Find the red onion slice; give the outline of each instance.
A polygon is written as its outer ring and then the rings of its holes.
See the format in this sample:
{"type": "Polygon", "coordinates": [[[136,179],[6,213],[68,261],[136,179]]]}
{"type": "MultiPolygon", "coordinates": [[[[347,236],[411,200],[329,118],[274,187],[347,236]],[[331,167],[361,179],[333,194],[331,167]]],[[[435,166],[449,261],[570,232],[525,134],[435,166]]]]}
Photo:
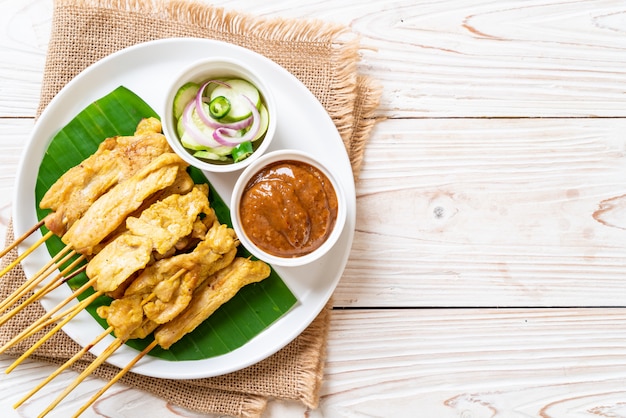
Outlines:
{"type": "Polygon", "coordinates": [[[191,119],[193,110],[196,108],[195,101],[193,100],[188,103],[183,112],[182,117],[182,124],[185,130],[185,133],[189,134],[193,140],[202,145],[212,148],[220,145],[213,138],[202,133],[197,127],[191,119]]]}

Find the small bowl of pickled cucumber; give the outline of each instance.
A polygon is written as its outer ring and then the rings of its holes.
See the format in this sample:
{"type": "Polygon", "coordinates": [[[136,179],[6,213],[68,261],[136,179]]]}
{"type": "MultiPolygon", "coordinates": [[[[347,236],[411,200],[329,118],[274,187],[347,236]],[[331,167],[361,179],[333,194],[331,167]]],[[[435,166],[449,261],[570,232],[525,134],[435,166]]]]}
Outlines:
{"type": "Polygon", "coordinates": [[[203,170],[214,172],[230,172],[243,169],[266,151],[276,132],[276,107],[270,90],[259,76],[250,68],[240,61],[225,57],[214,57],[195,62],[177,76],[167,92],[163,122],[163,131],[171,147],[186,162],[203,170]]]}

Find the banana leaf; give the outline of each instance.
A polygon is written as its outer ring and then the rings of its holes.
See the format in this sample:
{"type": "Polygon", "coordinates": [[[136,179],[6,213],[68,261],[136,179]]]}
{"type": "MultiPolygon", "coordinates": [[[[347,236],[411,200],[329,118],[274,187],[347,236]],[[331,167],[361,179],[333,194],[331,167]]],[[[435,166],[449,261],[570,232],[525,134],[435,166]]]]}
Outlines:
{"type": "MultiPolygon", "coordinates": [[[[167,350],[156,347],[149,355],[173,361],[205,359],[229,352],[245,344],[283,315],[296,303],[296,298],[273,269],[271,275],[261,282],[246,286],[232,299],[221,307],[202,324],[167,350]]],[[[127,88],[121,86],[89,105],[54,136],[40,164],[35,193],[38,219],[42,219],[50,212],[39,208],[39,202],[47,190],[65,172],[95,152],[98,146],[105,138],[121,135],[132,135],[138,123],[144,117],[159,117],[143,100],[127,88]]],[[[210,188],[210,201],[220,222],[232,226],[228,207],[211,186],[201,171],[190,167],[190,174],[196,183],[208,183],[210,188]]],[[[111,303],[111,298],[102,296],[86,308],[98,324],[106,329],[109,325],[95,313],[97,307],[111,303]]],[[[45,243],[52,257],[65,246],[59,237],[54,236],[45,243]]],[[[74,290],[87,281],[86,275],[82,273],[66,283],[74,290]]],[[[140,350],[153,341],[151,336],[143,340],[130,340],[126,344],[140,350]]],[[[238,255],[251,256],[244,248],[240,248],[238,255]]],[[[83,299],[94,291],[90,290],[79,297],[83,299]]],[[[42,233],[48,232],[43,226],[42,233]]]]}

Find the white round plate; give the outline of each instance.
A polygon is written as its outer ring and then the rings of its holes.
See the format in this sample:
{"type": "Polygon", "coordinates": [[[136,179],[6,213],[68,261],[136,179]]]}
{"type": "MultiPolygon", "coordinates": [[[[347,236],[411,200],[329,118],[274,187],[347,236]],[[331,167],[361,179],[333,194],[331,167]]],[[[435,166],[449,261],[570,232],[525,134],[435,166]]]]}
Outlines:
{"type": "MultiPolygon", "coordinates": [[[[143,43],[115,53],[92,65],[68,83],[50,103],[37,122],[22,157],[17,176],[14,216],[16,236],[20,236],[37,222],[34,193],[38,169],[49,143],[55,134],[89,104],[122,85],[133,91],[154,109],[159,115],[163,115],[165,86],[184,67],[201,58],[214,55],[229,56],[251,64],[274,90],[278,111],[281,115],[271,150],[286,148],[300,149],[315,156],[333,171],[345,190],[347,199],[347,220],[343,233],[336,245],[326,256],[309,266],[294,268],[274,268],[298,299],[294,307],[269,327],[245,345],[229,353],[213,358],[190,361],[169,361],[154,357],[145,357],[133,368],[133,372],[153,377],[183,379],[215,376],[238,370],[265,359],[292,341],[312,322],[330,298],[345,268],[354,236],[356,209],[355,187],[350,163],[342,141],[332,121],[321,104],[301,82],[286,70],[272,61],[247,49],[218,41],[190,38],[174,38],[143,43]]],[[[82,347],[92,341],[103,330],[87,312],[82,312],[62,329],[82,347]]],[[[204,173],[225,202],[229,202],[237,173],[216,174],[204,173]]],[[[45,246],[41,246],[22,263],[27,277],[32,277],[50,258],[45,246]]],[[[107,362],[123,368],[138,352],[124,345],[107,362]]],[[[42,300],[43,307],[48,310],[70,294],[68,287],[63,286],[42,300]]],[[[108,337],[91,350],[97,356],[113,339],[108,337]]],[[[36,232],[17,249],[22,252],[40,236],[36,232]]]]}

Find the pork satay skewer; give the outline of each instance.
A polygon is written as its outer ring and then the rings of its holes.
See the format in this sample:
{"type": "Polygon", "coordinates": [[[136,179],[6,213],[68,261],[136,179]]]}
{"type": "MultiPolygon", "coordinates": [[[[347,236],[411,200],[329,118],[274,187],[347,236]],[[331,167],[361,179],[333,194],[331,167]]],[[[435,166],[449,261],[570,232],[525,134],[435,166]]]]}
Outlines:
{"type": "Polygon", "coordinates": [[[181,160],[175,153],[167,153],[160,156],[141,169],[130,178],[117,185],[109,192],[102,196],[88,209],[83,217],[77,220],[62,238],[67,245],[84,255],[90,255],[95,247],[124,221],[126,217],[141,205],[143,201],[153,194],[171,185],[177,179],[177,173],[181,167],[181,160]]]}
{"type": "MultiPolygon", "coordinates": [[[[78,416],[97,400],[104,392],[120,379],[142,358],[157,345],[167,349],[185,335],[193,330],[216,311],[221,306],[229,300],[243,287],[249,284],[260,281],[268,277],[270,273],[270,267],[263,262],[239,257],[226,267],[220,270],[207,280],[194,293],[192,301],[182,313],[170,322],[160,325],[155,332],[155,340],[142,351],[108,383],[91,398],[73,417],[78,416]]],[[[118,348],[127,340],[118,337],[85,371],[75,379],[72,383],[39,417],[43,417],[55,407],[97,367],[101,364],[118,348]]]]}
{"type": "MultiPolygon", "coordinates": [[[[122,182],[123,187],[118,190],[119,194],[123,194],[133,187],[143,186],[142,180],[151,179],[155,179],[148,191],[144,191],[144,194],[135,198],[131,204],[128,204],[123,208],[127,211],[131,211],[140,205],[152,192],[156,191],[153,189],[159,190],[172,184],[176,178],[176,174],[179,169],[179,157],[171,154],[161,156],[162,164],[155,164],[152,168],[150,164],[140,172],[139,178],[133,182],[131,177],[130,185],[122,182]]],[[[49,285],[34,298],[29,298],[28,302],[23,304],[10,315],[12,316],[29,303],[39,298],[48,292],[51,288],[49,285]]],[[[17,295],[12,296],[6,304],[8,306],[18,299],[17,296],[23,294],[21,290],[17,295]]],[[[38,284],[38,281],[33,281],[27,287],[29,290],[38,284]]],[[[149,253],[145,260],[144,266],[150,259],[149,253]]],[[[78,259],[82,262],[83,255],[78,259]]],[[[118,211],[118,217],[122,216],[118,211]]],[[[116,196],[119,201],[120,196],[116,196]]],[[[112,202],[115,203],[115,198],[112,202]]]]}
{"type": "MultiPolygon", "coordinates": [[[[82,286],[55,307],[28,327],[8,341],[4,346],[0,347],[0,354],[4,353],[7,349],[42,330],[44,328],[55,323],[60,320],[65,320],[62,324],[56,327],[36,343],[36,347],[32,347],[28,351],[28,355],[24,353],[20,361],[21,362],[37,348],[86,307],[97,298],[104,295],[104,292],[96,292],[91,295],[80,303],[53,317],[53,315],[87,289],[94,283],[93,279],[82,286]]],[[[153,293],[144,299],[141,306],[149,302],[157,296],[153,293]]],[[[186,272],[183,268],[173,278],[179,277],[186,272]]],[[[16,364],[5,371],[8,373],[14,369],[16,364]]],[[[92,342],[91,345],[94,345],[98,342],[92,342]]],[[[113,326],[109,330],[114,331],[113,326]]]]}
{"type": "Polygon", "coordinates": [[[268,277],[271,271],[269,266],[261,261],[255,261],[238,256],[228,267],[217,272],[212,280],[206,282],[195,291],[191,302],[186,309],[172,320],[160,326],[155,332],[155,338],[162,349],[168,349],[176,342],[186,334],[192,331],[218,309],[222,305],[233,297],[243,287],[249,284],[261,281],[268,277]]]}
{"type": "MultiPolygon", "coordinates": [[[[54,233],[61,236],[85,213],[93,202],[109,191],[111,187],[133,176],[138,172],[145,171],[145,166],[164,153],[172,154],[165,138],[160,132],[162,127],[157,119],[149,118],[141,121],[136,129],[135,137],[115,137],[103,141],[96,152],[81,163],[64,174],[51,187],[41,200],[40,207],[55,210],[29,231],[28,236],[44,223],[51,231],[17,259],[0,272],[0,276],[11,270],[37,247],[54,233]]],[[[180,173],[171,186],[181,190],[189,189],[193,182],[184,170],[178,170],[180,173]]],[[[0,305],[0,310],[7,304],[12,304],[25,293],[22,287],[18,292],[0,305]]],[[[67,246],[62,252],[71,250],[71,246],[67,246]]],[[[163,187],[156,188],[164,191],[163,187]]],[[[18,243],[25,238],[18,239],[18,243]]]]}
{"type": "MultiPolygon", "coordinates": [[[[220,267],[217,272],[213,272],[209,278],[205,278],[201,283],[205,283],[208,281],[213,281],[215,277],[222,278],[226,275],[224,273],[232,270],[232,266],[239,267],[241,263],[233,263],[235,249],[233,248],[226,259],[228,264],[224,267],[218,261],[214,262],[220,267]]],[[[122,331],[114,325],[112,325],[108,328],[113,331],[116,336],[116,341],[120,341],[119,346],[126,342],[131,336],[133,329],[127,328],[122,331]]],[[[109,385],[109,387],[116,381],[120,379],[128,370],[157,344],[155,341],[154,343],[141,353],[128,365],[116,377],[114,382],[109,385]]],[[[143,298],[139,295],[133,295],[136,297],[141,300],[141,301],[138,307],[139,310],[157,296],[154,292],[143,298]]],[[[149,330],[143,332],[151,333],[159,324],[145,318],[140,321],[141,325],[150,327],[149,330]]],[[[269,275],[269,267],[263,263],[267,270],[262,269],[261,272],[264,277],[254,278],[255,281],[261,280],[269,275]]],[[[174,279],[188,272],[184,269],[181,269],[171,278],[174,279]]],[[[79,376],[73,387],[76,387],[86,376],[79,376]]],[[[223,303],[234,295],[236,291],[224,300],[223,298],[221,303],[223,303]]],[[[107,318],[111,323],[115,324],[114,318],[107,318]]],[[[108,387],[102,390],[97,396],[99,397],[101,393],[104,393],[108,387]]],[[[94,346],[97,343],[95,341],[88,345],[94,346]]],[[[61,396],[66,397],[68,392],[61,396]]],[[[62,399],[60,396],[57,403],[62,399]]],[[[107,357],[112,353],[107,353],[107,357]]],[[[260,261],[255,263],[261,263],[260,261]]],[[[217,307],[213,308],[217,310],[217,307]]],[[[41,388],[42,385],[37,388],[41,388]]],[[[89,406],[88,404],[85,409],[89,406]]],[[[96,397],[93,401],[97,399],[96,397]]]]}
{"type": "Polygon", "coordinates": [[[99,146],[96,152],[62,175],[50,188],[43,197],[41,201],[41,209],[52,209],[53,213],[40,221],[0,253],[0,258],[4,256],[42,226],[46,224],[49,230],[60,236],[66,231],[97,198],[103,194],[113,185],[131,175],[150,160],[165,152],[171,151],[164,136],[160,134],[161,130],[160,122],[154,118],[148,118],[140,121],[133,137],[116,137],[105,139],[99,146]]]}
{"type": "Polygon", "coordinates": [[[165,259],[160,260],[149,266],[138,275],[124,292],[124,296],[115,300],[108,306],[100,306],[96,312],[115,328],[116,337],[128,338],[146,318],[160,324],[169,321],[186,307],[191,299],[195,288],[213,274],[230,264],[235,257],[238,243],[233,230],[215,221],[213,225],[207,232],[203,240],[189,253],[184,253],[165,259]],[[150,295],[151,300],[147,300],[146,295],[150,295]]]}
{"type": "MultiPolygon", "coordinates": [[[[98,220],[100,225],[91,225],[83,226],[81,228],[92,227],[82,233],[91,233],[91,240],[86,241],[90,247],[89,251],[103,239],[122,222],[124,221],[126,216],[141,205],[145,199],[156,192],[172,185],[177,178],[177,174],[183,161],[175,154],[169,153],[158,157],[128,180],[121,183],[111,190],[112,198],[109,193],[102,196],[87,212],[84,217],[76,222],[66,235],[71,233],[80,222],[87,223],[95,221],[88,217],[104,216],[96,210],[89,213],[98,204],[97,208],[111,212],[111,208],[102,203],[103,198],[109,204],[119,209],[116,213],[115,220],[105,216],[107,221],[112,220],[108,227],[108,232],[102,232],[102,219],[98,220]],[[135,193],[137,188],[141,188],[141,193],[135,193]],[[128,195],[134,196],[129,200],[128,195]]],[[[143,267],[150,259],[149,252],[144,261],[143,267]]],[[[23,303],[22,308],[27,305],[23,303]]]]}
{"type": "MultiPolygon", "coordinates": [[[[208,203],[206,187],[196,186],[192,192],[178,198],[174,195],[146,210],[137,221],[140,225],[149,224],[149,220],[168,208],[172,209],[179,208],[175,211],[169,210],[168,215],[178,220],[170,225],[161,225],[164,229],[176,230],[179,234],[169,234],[161,237],[161,242],[170,242],[167,246],[160,249],[167,251],[174,243],[174,239],[180,239],[179,235],[188,234],[191,230],[196,218],[202,213],[206,215],[205,219],[214,220],[215,216],[208,203]],[[179,206],[185,207],[184,214],[179,206]]],[[[89,281],[68,298],[10,341],[0,352],[20,341],[37,332],[44,327],[71,313],[66,313],[51,319],[51,314],[55,313],[75,297],[79,296],[90,287],[94,288],[97,296],[112,292],[127,278],[125,274],[116,280],[110,277],[114,271],[107,270],[105,274],[93,275],[89,281]]],[[[218,243],[209,242],[201,245],[192,253],[179,255],[177,259],[184,260],[191,257],[198,263],[203,259],[208,260],[206,252],[204,247],[213,248],[217,245],[221,246],[223,250],[229,249],[233,250],[232,256],[227,262],[231,261],[234,256],[235,241],[226,228],[215,225],[215,229],[210,229],[204,237],[218,243]]],[[[106,247],[87,265],[87,271],[100,255],[104,255],[105,261],[113,257],[113,254],[106,254],[106,247]]],[[[122,254],[131,256],[124,264],[132,263],[137,257],[132,256],[133,247],[123,248],[122,254]]],[[[174,281],[188,271],[183,267],[174,267],[179,270],[169,279],[174,281]]],[[[151,240],[147,246],[147,257],[138,268],[142,268],[148,260],[154,244],[151,240]]],[[[140,308],[146,303],[151,302],[157,294],[153,294],[144,299],[140,308]]],[[[78,304],[74,309],[73,317],[81,310],[83,305],[78,304]]],[[[165,260],[160,260],[159,264],[170,263],[165,260]]],[[[188,260],[186,264],[190,266],[195,263],[188,260]]],[[[215,266],[221,266],[217,262],[215,266]]],[[[53,335],[49,334],[46,339],[53,335]]]]}
{"type": "MultiPolygon", "coordinates": [[[[163,200],[154,204],[143,212],[139,218],[130,218],[126,221],[131,223],[129,231],[144,234],[157,231],[156,241],[140,236],[129,236],[144,245],[124,246],[108,246],[94,257],[86,267],[90,280],[72,295],[17,336],[1,349],[0,353],[9,347],[35,333],[49,324],[58,321],[58,317],[50,318],[51,314],[56,312],[73,298],[79,296],[91,286],[97,291],[97,295],[113,292],[134,271],[143,267],[150,259],[150,255],[153,249],[162,252],[167,252],[178,240],[191,233],[200,214],[204,214],[207,221],[215,220],[215,215],[208,202],[208,188],[204,185],[194,186],[192,191],[184,195],[170,195],[163,200]],[[101,256],[105,264],[122,264],[123,268],[106,269],[98,271],[96,267],[96,275],[90,274],[89,267],[97,266],[101,256]],[[109,254],[108,248],[118,251],[118,257],[115,253],[109,254]],[[164,223],[163,218],[172,220],[164,223]],[[139,265],[135,265],[139,257],[139,265]],[[143,256],[137,257],[136,252],[143,256]],[[121,257],[121,262],[116,260],[121,257]],[[110,260],[116,259],[115,263],[110,260]],[[127,271],[130,264],[131,269],[127,271]]],[[[172,277],[172,281],[176,279],[187,271],[182,269],[172,277]]],[[[79,304],[72,317],[82,308],[79,304]]],[[[152,299],[145,299],[145,304],[152,299]]],[[[65,312],[62,317],[70,314],[65,312]]]]}
{"type": "Polygon", "coordinates": [[[15,248],[31,235],[42,226],[43,226],[45,221],[41,220],[30,229],[21,236],[16,239],[9,245],[3,249],[0,253],[0,258],[4,257],[8,253],[15,248]]]}
{"type": "Polygon", "coordinates": [[[171,150],[164,136],[160,134],[161,130],[160,122],[154,118],[148,118],[140,121],[133,136],[119,136],[105,139],[98,147],[94,153],[67,171],[49,188],[40,201],[40,208],[53,210],[44,220],[47,228],[59,236],[64,235],[77,219],[81,218],[90,206],[99,198],[117,184],[132,176],[156,157],[171,150]]]}
{"type": "Polygon", "coordinates": [[[81,217],[92,203],[116,184],[132,175],[151,160],[164,153],[172,151],[161,132],[161,125],[157,118],[147,118],[139,122],[134,137],[116,137],[105,139],[99,146],[96,152],[62,175],[50,188],[43,197],[40,203],[41,209],[50,209],[54,212],[49,214],[21,236],[12,244],[0,252],[0,258],[4,256],[45,224],[50,232],[34,244],[17,260],[0,272],[0,277],[13,268],[35,249],[54,234],[61,236],[81,217]]]}

